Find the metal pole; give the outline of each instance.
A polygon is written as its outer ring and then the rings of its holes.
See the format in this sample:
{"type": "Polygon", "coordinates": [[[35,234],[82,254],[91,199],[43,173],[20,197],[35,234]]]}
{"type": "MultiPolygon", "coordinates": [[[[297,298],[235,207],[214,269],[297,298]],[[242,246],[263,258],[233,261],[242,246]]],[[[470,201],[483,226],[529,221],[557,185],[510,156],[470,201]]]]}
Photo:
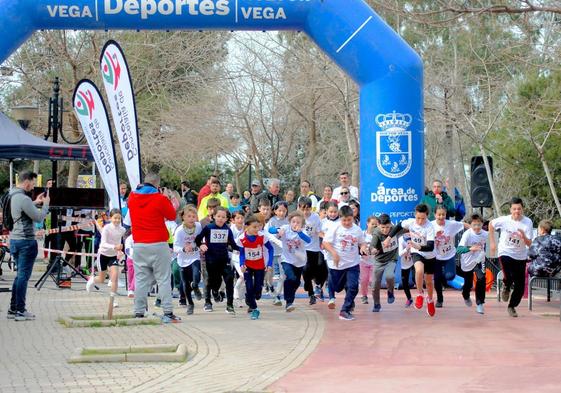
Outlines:
{"type": "MultiPolygon", "coordinates": [[[[53,139],[53,143],[58,143],[58,133],[60,125],[59,118],[59,93],[60,91],[59,78],[55,77],[53,84],[53,95],[51,99],[50,106],[51,111],[50,116],[50,120],[49,124],[51,128],[48,133],[52,132],[53,139]]],[[[58,183],[57,175],[58,169],[58,163],[55,159],[52,162],[52,171],[53,187],[57,187],[58,183]]]]}
{"type": "Polygon", "coordinates": [[[13,178],[13,161],[10,161],[9,164],[9,177],[10,189],[12,189],[14,185],[13,178]]]}

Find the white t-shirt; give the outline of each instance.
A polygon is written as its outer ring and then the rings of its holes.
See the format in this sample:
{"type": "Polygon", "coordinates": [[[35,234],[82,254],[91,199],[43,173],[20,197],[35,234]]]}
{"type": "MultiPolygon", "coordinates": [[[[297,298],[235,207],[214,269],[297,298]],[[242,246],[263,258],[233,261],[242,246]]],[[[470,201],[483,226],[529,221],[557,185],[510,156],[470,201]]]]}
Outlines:
{"type": "MultiPolygon", "coordinates": [[[[321,232],[323,232],[324,239],[328,232],[329,234],[330,229],[338,225],[339,223],[339,218],[338,218],[334,221],[327,218],[325,218],[321,220],[321,232]]],[[[322,251],[324,255],[324,259],[329,262],[329,261],[332,257],[330,253],[326,250],[322,248],[322,251]]]]}
{"type": "Polygon", "coordinates": [[[455,236],[464,229],[464,225],[462,222],[446,220],[443,226],[439,225],[436,220],[432,221],[435,232],[435,240],[436,260],[447,261],[454,257],[456,253],[455,240],[455,236]]]}
{"type": "MultiPolygon", "coordinates": [[[[369,266],[373,266],[374,265],[375,257],[374,255],[365,255],[361,256],[361,262],[369,266]]],[[[364,241],[368,244],[371,244],[372,238],[372,234],[368,233],[365,229],[363,232],[364,241]]]]}
{"type": "Polygon", "coordinates": [[[341,270],[350,268],[359,264],[360,262],[360,246],[365,243],[363,231],[355,224],[350,228],[346,228],[339,224],[331,228],[324,238],[324,242],[329,242],[334,248],[340,257],[339,266],[335,266],[332,260],[327,262],[330,269],[341,270]]]}
{"type": "Polygon", "coordinates": [[[472,229],[468,229],[462,236],[459,246],[469,248],[474,245],[481,245],[482,248],[481,251],[465,253],[461,255],[461,267],[463,271],[467,272],[471,271],[475,268],[477,264],[485,261],[486,249],[486,245],[488,238],[488,231],[481,230],[479,234],[476,234],[472,229]]]}
{"type": "Polygon", "coordinates": [[[282,241],[282,252],[281,261],[288,263],[296,267],[304,267],[307,261],[306,248],[306,242],[300,238],[297,232],[293,231],[290,227],[290,225],[283,225],[280,230],[284,232],[283,236],[279,239],[282,241]]]}
{"type": "Polygon", "coordinates": [[[306,250],[309,251],[319,252],[321,250],[320,245],[319,237],[319,233],[321,230],[321,219],[317,213],[312,213],[305,221],[304,232],[311,238],[311,242],[306,246],[306,250]]]}
{"type": "MultiPolygon", "coordinates": [[[[429,241],[435,241],[435,233],[434,228],[431,222],[427,220],[423,226],[417,224],[415,218],[404,220],[401,224],[403,228],[409,230],[409,234],[413,243],[422,246],[426,246],[429,241]]],[[[417,254],[426,259],[432,259],[436,257],[434,250],[430,252],[425,252],[418,250],[415,248],[411,248],[411,254],[417,254]]]]}
{"type": "Polygon", "coordinates": [[[133,259],[133,247],[134,243],[132,234],[128,236],[125,241],[125,254],[126,254],[128,258],[133,259]]]}
{"type": "Polygon", "coordinates": [[[264,231],[266,235],[268,240],[273,244],[274,250],[274,255],[279,257],[282,253],[282,246],[277,240],[276,236],[267,236],[270,235],[269,229],[272,227],[279,228],[284,225],[288,225],[288,218],[280,219],[274,216],[265,224],[264,231]]]}
{"type": "Polygon", "coordinates": [[[496,230],[501,230],[498,247],[498,256],[507,256],[517,260],[528,260],[528,248],[518,230],[522,229],[528,239],[533,239],[533,225],[531,220],[525,216],[519,221],[514,221],[510,215],[508,216],[502,216],[491,221],[491,223],[496,230]]]}
{"type": "MultiPolygon", "coordinates": [[[[351,186],[344,188],[348,188],[350,192],[352,198],[358,199],[359,197],[359,191],[357,187],[351,185],[351,186]]],[[[333,191],[332,199],[334,199],[338,201],[340,200],[340,195],[341,189],[344,187],[340,186],[337,186],[333,191]]]]}
{"type": "Polygon", "coordinates": [[[174,235],[174,240],[173,249],[177,256],[177,263],[179,267],[187,267],[191,265],[196,261],[200,260],[200,252],[198,247],[195,243],[195,237],[203,231],[200,223],[196,221],[195,227],[189,230],[184,227],[184,225],[179,225],[176,229],[174,235]],[[192,251],[188,252],[183,251],[186,245],[190,245],[192,247],[192,251]]]}
{"type": "Polygon", "coordinates": [[[413,259],[412,261],[410,250],[407,250],[407,241],[405,237],[401,236],[399,239],[399,255],[401,259],[401,269],[404,270],[411,268],[413,265],[413,259]]]}
{"type": "MultiPolygon", "coordinates": [[[[242,247],[241,242],[240,243],[241,238],[244,233],[244,228],[238,229],[235,225],[231,224],[230,228],[232,232],[234,240],[239,247],[242,247]]],[[[233,264],[237,264],[239,265],[240,260],[240,256],[239,251],[235,250],[230,253],[231,263],[233,264]]]]}

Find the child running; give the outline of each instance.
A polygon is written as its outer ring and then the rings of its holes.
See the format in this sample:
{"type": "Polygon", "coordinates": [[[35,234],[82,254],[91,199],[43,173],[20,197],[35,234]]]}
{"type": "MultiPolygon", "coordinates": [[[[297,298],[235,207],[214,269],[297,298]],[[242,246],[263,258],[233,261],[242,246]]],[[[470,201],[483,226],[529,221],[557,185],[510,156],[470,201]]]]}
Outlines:
{"type": "MultiPolygon", "coordinates": [[[[245,296],[244,275],[240,266],[240,254],[238,250],[233,250],[231,256],[231,261],[235,271],[234,296],[235,307],[242,308],[243,306],[240,299],[245,296]]],[[[244,225],[245,215],[240,211],[232,213],[230,228],[233,234],[234,239],[237,243],[240,237],[244,232],[244,225]]]]}
{"type": "MultiPolygon", "coordinates": [[[[374,255],[364,255],[361,257],[360,270],[360,286],[361,300],[362,304],[368,304],[368,291],[370,284],[371,286],[375,258],[374,255]]],[[[364,232],[364,238],[366,243],[370,244],[372,240],[372,235],[374,231],[378,224],[378,219],[374,216],[370,216],[367,221],[367,228],[364,232]]]]}
{"type": "Polygon", "coordinates": [[[415,218],[405,220],[393,227],[389,235],[384,242],[384,247],[389,248],[393,238],[404,229],[409,231],[411,240],[407,241],[410,248],[416,274],[416,285],[418,293],[415,302],[415,307],[420,310],[423,306],[424,297],[423,280],[427,288],[427,312],[429,316],[433,317],[436,311],[433,299],[433,293],[434,289],[433,280],[435,261],[434,245],[435,241],[435,234],[434,227],[428,219],[429,211],[429,207],[424,204],[418,204],[415,209],[415,218]]]}
{"type": "Polygon", "coordinates": [[[462,289],[462,293],[466,306],[471,307],[472,303],[470,293],[473,286],[473,275],[476,274],[476,311],[480,314],[484,314],[485,293],[486,286],[485,269],[485,255],[486,245],[488,238],[488,233],[482,229],[483,221],[481,217],[477,214],[473,214],[470,219],[470,228],[463,234],[457,250],[458,254],[461,254],[461,268],[464,279],[464,284],[462,289]]]}
{"type": "MultiPolygon", "coordinates": [[[[282,244],[280,245],[273,243],[274,251],[273,266],[273,270],[276,276],[278,273],[278,280],[274,292],[275,295],[273,301],[273,305],[278,306],[282,305],[281,296],[283,294],[284,278],[284,273],[280,262],[282,253],[282,244]]],[[[288,224],[287,214],[288,212],[288,207],[286,202],[280,201],[273,206],[273,216],[266,225],[264,229],[266,233],[270,233],[270,228],[273,227],[278,229],[288,224]]]]}
{"type": "Polygon", "coordinates": [[[381,308],[380,294],[382,277],[385,276],[387,287],[387,303],[392,304],[395,300],[394,292],[395,280],[395,268],[397,263],[398,253],[398,242],[396,237],[390,237],[389,235],[392,230],[392,226],[390,218],[387,214],[381,214],[378,219],[378,226],[373,232],[370,246],[375,255],[374,270],[374,282],[372,294],[374,303],[372,312],[380,312],[381,308]],[[391,239],[386,243],[387,238],[391,239]]]}
{"type": "Polygon", "coordinates": [[[325,235],[323,242],[324,248],[331,254],[332,260],[329,273],[330,281],[330,285],[333,291],[337,293],[345,289],[345,300],[343,305],[339,314],[339,319],[348,321],[356,319],[352,313],[354,310],[355,304],[354,300],[358,293],[360,269],[360,252],[367,253],[368,247],[364,240],[363,231],[354,223],[353,212],[349,206],[344,206],[339,211],[340,219],[340,223],[332,227],[329,232],[325,235]]]}
{"type": "Polygon", "coordinates": [[[410,290],[409,282],[413,265],[413,261],[411,255],[411,247],[409,243],[410,239],[411,238],[407,235],[399,237],[399,251],[401,270],[401,279],[403,290],[407,300],[404,307],[409,308],[413,303],[410,290]]]}
{"type": "Polygon", "coordinates": [[[123,246],[122,242],[125,230],[121,223],[121,213],[120,209],[112,209],[110,212],[110,223],[104,226],[101,233],[101,240],[99,248],[99,257],[100,273],[97,277],[91,276],[86,285],[86,291],[90,293],[92,285],[104,283],[108,268],[110,268],[109,274],[111,282],[111,291],[110,295],[113,300],[113,307],[118,306],[114,300],[118,287],[119,266],[118,259],[118,254],[123,251],[123,246]]]}
{"type": "Polygon", "coordinates": [[[245,218],[245,233],[237,240],[241,246],[239,249],[239,261],[241,270],[244,275],[244,279],[246,287],[246,293],[245,300],[252,320],[259,319],[260,313],[256,301],[260,300],[264,281],[265,270],[272,271],[274,252],[273,246],[261,232],[261,223],[256,216],[251,215],[245,218]],[[265,266],[265,248],[268,252],[267,262],[265,266]]]}
{"type": "Polygon", "coordinates": [[[197,221],[197,208],[193,205],[187,205],[181,213],[182,225],[178,226],[175,232],[173,248],[177,256],[177,263],[180,269],[181,287],[182,296],[187,300],[187,315],[192,315],[194,312],[194,304],[191,292],[199,293],[200,300],[200,293],[198,285],[193,284],[201,279],[195,275],[200,274],[200,252],[195,242],[196,237],[202,232],[202,227],[197,221]]]}
{"type": "Polygon", "coordinates": [[[295,294],[301,282],[303,270],[306,265],[306,244],[310,244],[311,238],[302,230],[306,220],[300,211],[295,211],[289,214],[288,219],[289,224],[283,226],[279,229],[272,227],[268,230],[272,234],[276,234],[282,242],[282,252],[281,263],[285,278],[284,281],[284,297],[286,304],[285,308],[286,312],[292,312],[295,308],[294,304],[295,294]]]}
{"type": "Polygon", "coordinates": [[[227,304],[226,311],[229,314],[235,314],[233,303],[233,272],[228,251],[228,245],[234,250],[240,250],[233,237],[233,233],[226,224],[227,218],[227,210],[222,207],[217,207],[213,223],[208,224],[196,238],[195,241],[196,245],[200,247],[201,252],[205,254],[206,260],[207,278],[207,284],[205,290],[205,302],[204,311],[209,312],[213,312],[213,306],[211,300],[211,294],[213,291],[218,292],[223,279],[226,287],[227,304]],[[206,244],[201,244],[204,238],[206,244]]]}
{"type": "Polygon", "coordinates": [[[312,305],[316,304],[316,291],[319,298],[323,299],[323,292],[322,288],[327,278],[328,271],[326,265],[321,263],[319,256],[321,251],[320,244],[319,235],[321,228],[321,222],[318,214],[312,212],[312,200],[308,197],[301,197],[298,201],[298,209],[304,215],[305,221],[305,225],[304,229],[306,233],[312,241],[306,245],[306,251],[307,261],[303,272],[304,280],[304,288],[307,292],[309,297],[309,304],[312,305]],[[314,292],[314,280],[318,288],[314,292]]]}
{"type": "MultiPolygon", "coordinates": [[[[339,209],[337,203],[330,201],[325,204],[326,216],[322,221],[320,236],[322,240],[332,227],[336,226],[339,222],[339,209]]],[[[336,306],[336,300],[335,293],[331,287],[329,278],[328,277],[327,285],[329,299],[328,304],[328,308],[333,310],[336,306]]],[[[331,262],[331,254],[324,248],[322,243],[322,252],[324,262],[328,267],[331,262]]],[[[329,269],[328,271],[328,275],[329,277],[329,269]]]]}
{"type": "Polygon", "coordinates": [[[445,207],[441,205],[437,205],[435,213],[435,219],[432,223],[435,231],[435,243],[436,259],[434,277],[434,285],[437,295],[436,308],[442,308],[444,300],[443,295],[443,282],[445,278],[444,270],[445,266],[451,265],[455,266],[456,253],[455,238],[457,234],[464,230],[465,226],[469,227],[468,225],[457,221],[447,220],[447,211],[445,207]]]}

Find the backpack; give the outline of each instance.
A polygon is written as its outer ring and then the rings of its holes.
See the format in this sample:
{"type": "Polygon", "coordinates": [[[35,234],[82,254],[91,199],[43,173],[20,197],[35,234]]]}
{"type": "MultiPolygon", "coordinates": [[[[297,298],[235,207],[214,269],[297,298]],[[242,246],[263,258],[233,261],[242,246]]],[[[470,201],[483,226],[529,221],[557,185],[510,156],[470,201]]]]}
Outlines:
{"type": "Polygon", "coordinates": [[[10,191],[7,191],[0,199],[0,204],[2,208],[2,224],[3,228],[12,231],[15,223],[12,216],[11,209],[11,198],[10,191]]]}

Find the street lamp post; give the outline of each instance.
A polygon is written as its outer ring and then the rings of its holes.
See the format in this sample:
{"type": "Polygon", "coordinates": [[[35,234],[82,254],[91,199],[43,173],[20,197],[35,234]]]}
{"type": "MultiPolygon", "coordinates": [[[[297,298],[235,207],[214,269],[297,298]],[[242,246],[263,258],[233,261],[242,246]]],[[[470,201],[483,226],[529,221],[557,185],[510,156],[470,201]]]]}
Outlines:
{"type": "MultiPolygon", "coordinates": [[[[49,101],[48,133],[45,137],[46,140],[52,135],[53,143],[58,143],[58,134],[62,131],[63,121],[63,101],[60,97],[60,87],[59,78],[55,77],[53,84],[53,94],[49,101]]],[[[52,160],[52,173],[53,187],[57,187],[57,180],[58,164],[56,160],[52,160]]]]}

